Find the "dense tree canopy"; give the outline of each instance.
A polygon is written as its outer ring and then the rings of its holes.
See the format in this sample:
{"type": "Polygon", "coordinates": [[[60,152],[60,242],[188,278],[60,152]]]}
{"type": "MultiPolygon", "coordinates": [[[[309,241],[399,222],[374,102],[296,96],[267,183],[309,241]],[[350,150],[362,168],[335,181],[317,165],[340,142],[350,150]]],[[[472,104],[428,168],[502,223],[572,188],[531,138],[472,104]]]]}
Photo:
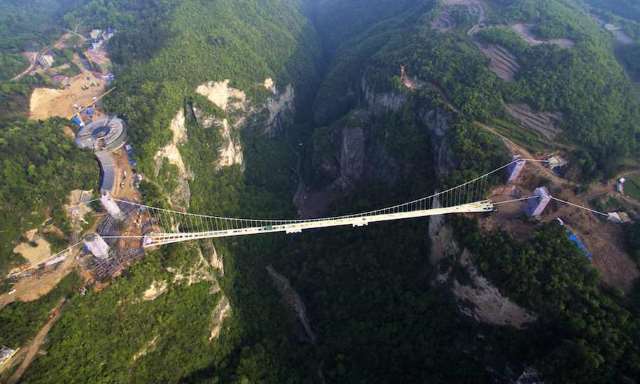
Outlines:
{"type": "Polygon", "coordinates": [[[3,229],[0,233],[0,271],[5,271],[11,258],[13,248],[25,230],[36,228],[49,217],[53,217],[56,225],[64,227],[64,217],[63,204],[67,202],[69,190],[78,189],[95,189],[98,181],[98,167],[91,153],[77,148],[72,140],[65,136],[64,128],[67,123],[64,119],[54,119],[43,122],[19,120],[0,125],[0,173],[3,181],[0,185],[0,222],[3,229]]]}

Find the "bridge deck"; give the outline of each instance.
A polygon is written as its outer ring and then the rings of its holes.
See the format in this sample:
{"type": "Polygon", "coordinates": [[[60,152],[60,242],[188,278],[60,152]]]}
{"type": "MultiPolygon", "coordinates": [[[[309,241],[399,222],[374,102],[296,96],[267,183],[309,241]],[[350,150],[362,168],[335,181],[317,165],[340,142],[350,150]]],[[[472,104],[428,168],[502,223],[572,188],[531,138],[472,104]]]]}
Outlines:
{"type": "Polygon", "coordinates": [[[354,227],[366,226],[370,223],[431,216],[458,213],[469,213],[490,212],[494,210],[492,202],[485,200],[451,207],[382,214],[367,216],[340,218],[329,218],[325,220],[312,220],[280,225],[267,225],[225,230],[182,233],[150,233],[144,237],[144,247],[150,247],[186,241],[211,238],[230,237],[280,232],[291,233],[299,233],[306,229],[325,228],[350,225],[354,227]]]}

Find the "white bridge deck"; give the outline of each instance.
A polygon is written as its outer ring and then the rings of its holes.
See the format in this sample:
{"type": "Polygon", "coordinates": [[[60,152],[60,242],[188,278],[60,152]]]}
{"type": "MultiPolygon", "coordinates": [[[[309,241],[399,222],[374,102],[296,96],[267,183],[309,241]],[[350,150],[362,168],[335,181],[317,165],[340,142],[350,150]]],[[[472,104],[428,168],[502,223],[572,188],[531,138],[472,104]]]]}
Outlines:
{"type": "Polygon", "coordinates": [[[173,233],[151,233],[144,236],[143,247],[150,247],[186,241],[211,238],[229,237],[281,232],[290,233],[299,233],[304,230],[343,226],[362,227],[370,223],[423,217],[458,213],[475,213],[490,212],[494,210],[494,206],[492,202],[486,200],[449,207],[381,214],[367,216],[345,217],[329,218],[322,220],[316,220],[300,221],[293,223],[258,226],[234,229],[197,232],[173,233]]]}

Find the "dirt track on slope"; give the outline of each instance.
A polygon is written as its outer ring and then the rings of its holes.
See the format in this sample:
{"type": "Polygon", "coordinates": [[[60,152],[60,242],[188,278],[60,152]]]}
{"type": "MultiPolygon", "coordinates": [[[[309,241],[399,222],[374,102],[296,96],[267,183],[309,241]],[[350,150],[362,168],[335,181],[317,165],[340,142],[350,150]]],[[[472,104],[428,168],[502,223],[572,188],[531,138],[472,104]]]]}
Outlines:
{"type": "Polygon", "coordinates": [[[29,345],[25,347],[26,353],[23,361],[15,373],[11,376],[7,382],[7,384],[15,384],[19,382],[24,373],[35,359],[41,347],[46,342],[46,337],[53,326],[60,316],[62,308],[65,302],[65,299],[61,299],[51,312],[51,317],[39,331],[29,345]]]}

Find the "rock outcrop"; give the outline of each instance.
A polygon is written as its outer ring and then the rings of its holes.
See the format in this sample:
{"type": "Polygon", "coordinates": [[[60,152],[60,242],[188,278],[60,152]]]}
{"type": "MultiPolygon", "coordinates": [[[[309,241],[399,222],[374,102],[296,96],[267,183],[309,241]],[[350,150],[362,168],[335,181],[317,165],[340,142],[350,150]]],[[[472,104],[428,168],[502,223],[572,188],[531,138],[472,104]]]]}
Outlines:
{"type": "Polygon", "coordinates": [[[459,302],[459,307],[462,313],[472,317],[478,321],[501,326],[512,326],[518,328],[523,328],[537,319],[536,315],[531,313],[524,308],[516,304],[506,297],[501,294],[498,289],[489,282],[485,277],[481,276],[473,264],[469,253],[466,249],[460,256],[459,262],[468,276],[470,281],[467,283],[461,283],[457,279],[453,278],[453,292],[459,302]]]}
{"type": "Polygon", "coordinates": [[[307,218],[321,216],[335,200],[351,191],[356,184],[360,181],[364,173],[366,156],[366,140],[363,128],[359,127],[343,127],[337,129],[330,140],[339,142],[339,152],[335,157],[331,156],[321,160],[319,166],[328,178],[333,180],[324,187],[317,189],[306,186],[302,181],[299,185],[298,190],[294,198],[300,216],[307,218]]]}
{"type": "MultiPolygon", "coordinates": [[[[282,93],[278,94],[275,84],[271,83],[271,89],[275,96],[269,98],[266,103],[266,109],[268,113],[268,117],[265,126],[265,133],[271,136],[274,136],[283,131],[284,127],[287,122],[291,121],[295,112],[295,90],[291,84],[287,85],[282,93]]],[[[265,81],[265,87],[267,87],[267,83],[265,81]]]]}
{"type": "Polygon", "coordinates": [[[170,127],[172,134],[172,140],[164,147],[159,150],[154,157],[155,163],[155,176],[158,177],[162,164],[165,159],[171,164],[176,166],[178,170],[177,185],[175,190],[171,191],[171,199],[173,203],[182,208],[188,208],[191,195],[189,182],[193,177],[186,166],[179,150],[179,146],[187,142],[187,135],[185,114],[182,108],[177,113],[175,117],[171,122],[170,127]]]}
{"type": "Polygon", "coordinates": [[[210,335],[208,339],[209,342],[216,340],[219,336],[221,332],[224,320],[230,316],[232,311],[230,303],[226,296],[222,296],[222,297],[214,309],[212,313],[211,328],[210,335]]]}
{"type": "Polygon", "coordinates": [[[291,285],[288,279],[284,276],[280,274],[271,266],[267,266],[266,268],[280,294],[287,305],[295,314],[299,322],[303,328],[306,336],[311,343],[315,344],[316,340],[316,336],[312,329],[306,312],[306,308],[301,297],[291,285]]]}

